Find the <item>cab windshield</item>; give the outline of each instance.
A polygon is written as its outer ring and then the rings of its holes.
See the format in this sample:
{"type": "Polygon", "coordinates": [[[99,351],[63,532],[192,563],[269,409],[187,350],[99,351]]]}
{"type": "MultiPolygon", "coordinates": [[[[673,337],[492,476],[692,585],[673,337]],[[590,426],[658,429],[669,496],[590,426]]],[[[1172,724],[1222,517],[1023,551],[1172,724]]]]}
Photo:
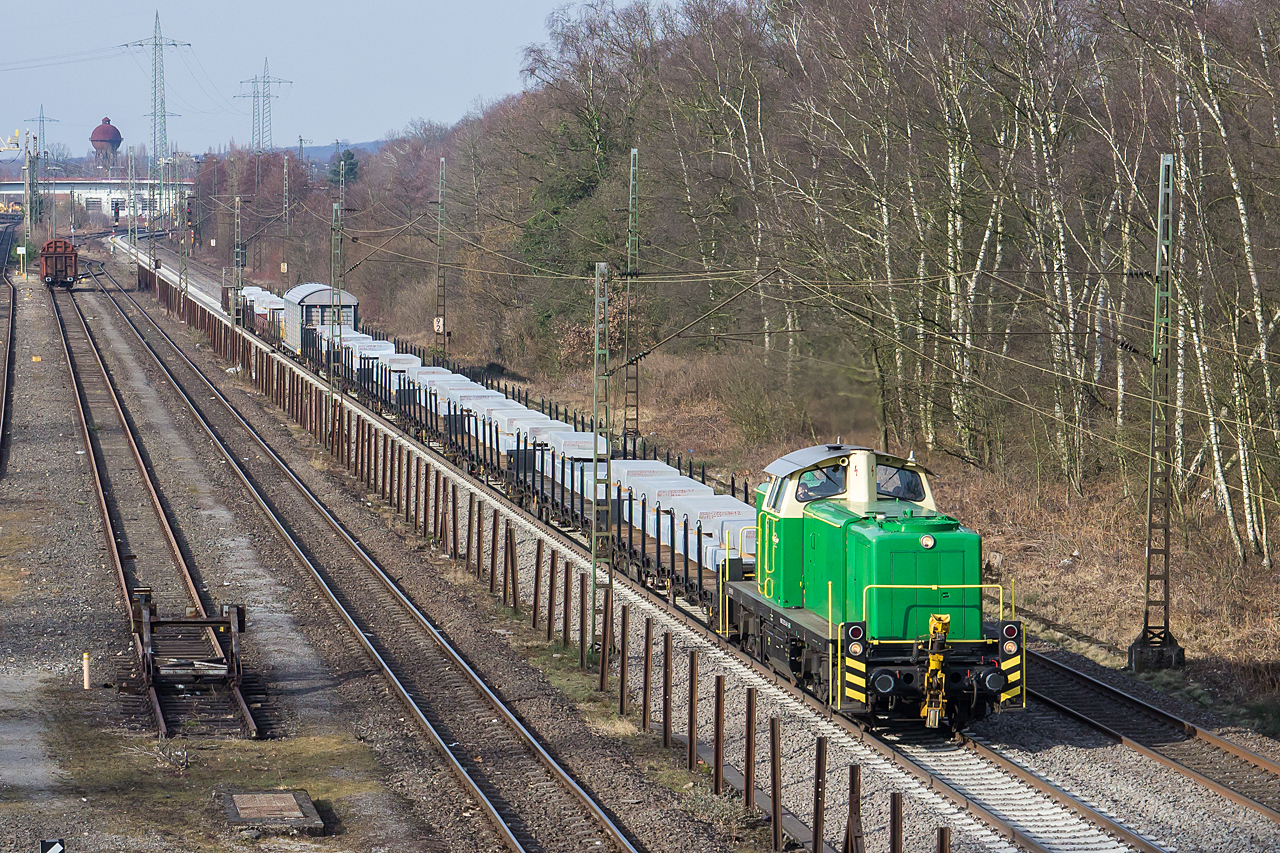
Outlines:
{"type": "Polygon", "coordinates": [[[919,473],[908,469],[882,464],[878,464],[876,473],[878,497],[895,498],[913,502],[923,501],[925,497],[924,485],[919,473]]]}
{"type": "Polygon", "coordinates": [[[799,502],[806,502],[822,498],[835,496],[844,492],[846,485],[846,468],[838,464],[806,471],[799,476],[796,493],[796,497],[799,502]]]}

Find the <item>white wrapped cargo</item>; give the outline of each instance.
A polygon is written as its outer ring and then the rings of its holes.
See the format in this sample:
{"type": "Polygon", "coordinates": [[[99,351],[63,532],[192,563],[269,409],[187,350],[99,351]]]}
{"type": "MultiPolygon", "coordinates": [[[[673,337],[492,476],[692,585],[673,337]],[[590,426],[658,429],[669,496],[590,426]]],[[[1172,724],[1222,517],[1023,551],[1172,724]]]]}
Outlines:
{"type": "Polygon", "coordinates": [[[403,373],[407,372],[411,368],[421,368],[421,359],[414,355],[403,353],[392,351],[394,352],[381,354],[378,357],[380,362],[387,366],[392,372],[403,373]]]}
{"type": "Polygon", "coordinates": [[[549,416],[524,408],[519,409],[511,408],[497,408],[492,411],[492,416],[504,434],[514,434],[518,429],[523,430],[529,425],[552,422],[549,416]]]}
{"type": "MultiPolygon", "coordinates": [[[[642,502],[649,516],[646,529],[651,533],[657,528],[664,543],[669,544],[670,531],[667,516],[672,509],[676,500],[681,497],[697,495],[715,495],[711,487],[686,477],[663,477],[638,479],[631,491],[632,497],[629,508],[624,506],[624,517],[630,520],[634,515],[638,527],[644,520],[640,518],[642,502]],[[660,507],[663,512],[661,527],[656,527],[657,520],[655,514],[660,507]]],[[[681,519],[677,516],[677,541],[681,536],[681,519]]]]}
{"type": "Polygon", "coordinates": [[[362,333],[344,333],[341,338],[341,347],[355,351],[361,345],[373,342],[373,338],[369,335],[362,333]]]}
{"type": "Polygon", "coordinates": [[[387,354],[395,354],[395,347],[393,343],[388,341],[370,339],[355,344],[353,348],[358,355],[364,359],[377,359],[381,356],[387,354]]]}
{"type": "Polygon", "coordinates": [[[688,495],[675,498],[670,505],[677,517],[677,527],[688,517],[691,533],[701,521],[704,547],[711,544],[722,544],[736,548],[739,540],[739,530],[756,526],[755,513],[751,507],[730,495],[688,495]]]}
{"type": "Polygon", "coordinates": [[[526,410],[498,408],[493,410],[492,415],[493,421],[498,425],[500,446],[503,453],[510,453],[517,445],[518,440],[523,447],[527,447],[532,451],[538,439],[534,435],[535,428],[545,427],[553,422],[547,416],[526,410]]]}
{"type": "Polygon", "coordinates": [[[570,431],[549,432],[546,439],[552,450],[556,452],[558,456],[564,456],[571,459],[591,459],[593,455],[593,446],[597,447],[600,454],[606,457],[609,453],[609,445],[605,437],[591,432],[570,431]]]}
{"type": "Polygon", "coordinates": [[[433,366],[422,366],[418,367],[411,367],[405,372],[415,381],[421,382],[428,377],[454,377],[463,378],[458,375],[453,373],[446,368],[433,366]]]}
{"type": "Polygon", "coordinates": [[[635,483],[645,479],[649,479],[657,477],[668,478],[680,477],[679,472],[671,466],[656,460],[615,460],[611,470],[612,478],[616,485],[622,486],[624,492],[632,490],[635,483]]]}

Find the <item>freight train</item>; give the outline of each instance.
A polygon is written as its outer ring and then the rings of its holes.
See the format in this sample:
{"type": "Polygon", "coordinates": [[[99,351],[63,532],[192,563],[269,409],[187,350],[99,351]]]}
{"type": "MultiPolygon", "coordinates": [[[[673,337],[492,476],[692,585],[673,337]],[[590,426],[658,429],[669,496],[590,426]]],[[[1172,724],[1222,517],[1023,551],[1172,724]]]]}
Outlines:
{"type": "MultiPolygon", "coordinates": [[[[928,470],[913,460],[858,446],[831,443],[797,450],[770,464],[759,487],[719,493],[691,467],[645,458],[634,441],[618,452],[591,430],[585,418],[561,419],[561,412],[445,367],[426,364],[427,352],[356,331],[351,325],[332,327],[324,310],[334,295],[322,284],[295,287],[280,308],[269,294],[250,293],[253,305],[241,307],[242,322],[265,329],[272,343],[316,371],[333,369],[348,392],[505,491],[547,521],[578,532],[590,532],[592,512],[610,529],[610,558],[616,569],[705,619],[707,628],[836,711],[875,724],[903,723],[956,730],[1003,708],[1025,705],[1026,658],[1023,626],[1002,586],[981,581],[981,536],[936,508],[928,470]],[[608,469],[604,483],[596,481],[597,464],[608,469]]],[[[340,318],[354,324],[354,300],[340,318]]]]}

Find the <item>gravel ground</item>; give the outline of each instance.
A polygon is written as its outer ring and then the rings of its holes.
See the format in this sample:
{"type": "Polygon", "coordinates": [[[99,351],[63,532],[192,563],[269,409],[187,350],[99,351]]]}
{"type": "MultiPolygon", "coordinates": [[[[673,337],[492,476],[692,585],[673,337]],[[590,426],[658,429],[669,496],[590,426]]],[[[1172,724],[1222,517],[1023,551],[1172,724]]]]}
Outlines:
{"type": "Polygon", "coordinates": [[[53,835],[80,836],[78,826],[92,811],[70,784],[53,753],[60,721],[67,712],[101,716],[106,705],[95,691],[70,693],[80,680],[80,656],[87,650],[100,662],[119,649],[121,611],[112,574],[105,568],[101,526],[95,505],[90,502],[89,468],[70,414],[75,402],[68,388],[66,363],[43,284],[19,281],[10,457],[0,485],[0,828],[0,850],[36,849],[35,840],[53,835]]]}

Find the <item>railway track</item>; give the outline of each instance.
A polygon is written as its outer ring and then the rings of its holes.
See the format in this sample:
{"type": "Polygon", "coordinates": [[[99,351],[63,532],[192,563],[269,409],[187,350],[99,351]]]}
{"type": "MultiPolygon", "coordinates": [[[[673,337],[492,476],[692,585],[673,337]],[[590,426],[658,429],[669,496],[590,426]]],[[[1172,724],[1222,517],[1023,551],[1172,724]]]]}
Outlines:
{"type": "Polygon", "coordinates": [[[133,632],[138,667],[124,677],[122,687],[138,691],[161,738],[167,738],[179,728],[187,735],[257,734],[257,724],[238,685],[217,685],[211,677],[228,662],[228,651],[210,626],[193,622],[178,624],[168,617],[208,619],[205,607],[140,448],[133,424],[128,419],[84,314],[70,290],[50,290],[50,298],[76,393],[78,425],[90,465],[96,500],[103,522],[108,552],[133,632]],[[152,601],[157,619],[153,630],[151,617],[152,601]]]}
{"type": "Polygon", "coordinates": [[[1042,653],[1029,652],[1034,664],[1034,675],[1029,681],[1029,696],[1076,719],[1162,765],[1169,768],[1239,804],[1252,808],[1273,820],[1280,821],[1280,765],[1074,669],[1042,653]]]}
{"type": "MultiPolygon", "coordinates": [[[[851,741],[859,741],[875,753],[1021,847],[1032,851],[1135,850],[1153,853],[1164,848],[1061,790],[1048,780],[980,742],[965,738],[948,744],[896,740],[865,731],[854,722],[836,716],[819,723],[851,741]]],[[[617,603],[639,604],[659,615],[667,625],[679,626],[685,635],[691,633],[746,677],[763,676],[777,692],[810,708],[821,717],[826,712],[807,696],[705,631],[704,617],[626,581],[617,591],[617,603]]],[[[556,527],[534,518],[506,497],[499,484],[485,480],[488,499],[553,547],[583,555],[584,543],[572,531],[556,527]]],[[[460,482],[470,476],[455,466],[449,476],[460,482]]],[[[433,443],[430,448],[443,457],[448,449],[433,443]]]]}
{"type": "Polygon", "coordinates": [[[421,610],[416,607],[378,563],[268,445],[204,374],[107,273],[94,273],[115,285],[108,290],[103,279],[99,284],[169,378],[273,526],[304,567],[339,618],[422,729],[426,731],[463,786],[487,814],[504,846],[514,851],[567,850],[612,850],[635,853],[634,847],[601,804],[577,783],[482,679],[421,610]],[[186,389],[201,388],[198,398],[186,389]]]}

